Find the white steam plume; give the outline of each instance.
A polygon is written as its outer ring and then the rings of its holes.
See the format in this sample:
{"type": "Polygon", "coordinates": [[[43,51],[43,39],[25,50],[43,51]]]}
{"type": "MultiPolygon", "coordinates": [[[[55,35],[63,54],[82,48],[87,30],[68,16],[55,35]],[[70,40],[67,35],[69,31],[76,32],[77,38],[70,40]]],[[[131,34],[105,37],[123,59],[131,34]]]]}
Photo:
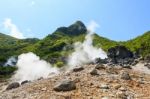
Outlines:
{"type": "Polygon", "coordinates": [[[93,46],[93,34],[96,28],[96,27],[100,26],[96,23],[97,22],[91,21],[87,28],[88,28],[88,34],[87,34],[83,43],[79,42],[76,42],[74,45],[74,47],[75,51],[70,55],[68,61],[68,66],[69,64],[70,68],[73,68],[75,66],[82,65],[93,61],[97,58],[99,58],[103,59],[107,58],[107,54],[100,48],[97,48],[93,46]]]}
{"type": "Polygon", "coordinates": [[[17,64],[18,70],[17,70],[15,75],[13,76],[13,80],[20,81],[20,82],[26,80],[35,80],[42,77],[45,78],[47,78],[48,77],[50,73],[56,73],[58,72],[57,68],[52,67],[51,64],[50,64],[43,60],[39,60],[41,59],[33,53],[31,52],[22,54],[18,57],[18,61],[17,64]]]}
{"type": "Polygon", "coordinates": [[[14,56],[10,57],[4,65],[5,66],[15,66],[17,62],[17,61],[16,57],[12,57],[14,56]]]}
{"type": "Polygon", "coordinates": [[[10,18],[6,18],[3,23],[4,27],[9,30],[10,34],[9,35],[17,38],[22,39],[24,38],[23,33],[21,33],[17,26],[13,23],[12,24],[12,20],[10,18]]]}

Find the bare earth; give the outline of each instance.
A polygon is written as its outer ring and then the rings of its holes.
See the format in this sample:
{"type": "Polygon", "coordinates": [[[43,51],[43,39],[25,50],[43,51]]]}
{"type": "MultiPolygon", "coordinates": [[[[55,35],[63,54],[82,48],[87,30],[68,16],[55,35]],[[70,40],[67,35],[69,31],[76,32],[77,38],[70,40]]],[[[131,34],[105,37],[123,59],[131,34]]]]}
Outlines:
{"type": "MultiPolygon", "coordinates": [[[[73,72],[63,73],[63,72],[56,76],[51,78],[45,79],[40,80],[25,84],[18,88],[7,91],[3,91],[4,87],[0,87],[0,99],[150,99],[150,75],[146,72],[134,69],[130,69],[122,68],[118,66],[114,67],[107,66],[106,65],[104,69],[97,70],[99,75],[92,75],[91,76],[90,71],[95,68],[95,65],[86,65],[85,67],[84,65],[84,70],[77,72],[73,72]],[[76,82],[76,89],[72,91],[61,92],[57,92],[53,90],[54,86],[59,82],[66,79],[69,79],[76,82]],[[131,77],[131,80],[124,80],[120,78],[121,72],[123,71],[127,71],[131,77]],[[106,85],[110,88],[106,89],[108,88],[104,89],[100,87],[103,85],[106,85]]],[[[138,64],[138,66],[142,66],[142,64],[138,64]]]]}

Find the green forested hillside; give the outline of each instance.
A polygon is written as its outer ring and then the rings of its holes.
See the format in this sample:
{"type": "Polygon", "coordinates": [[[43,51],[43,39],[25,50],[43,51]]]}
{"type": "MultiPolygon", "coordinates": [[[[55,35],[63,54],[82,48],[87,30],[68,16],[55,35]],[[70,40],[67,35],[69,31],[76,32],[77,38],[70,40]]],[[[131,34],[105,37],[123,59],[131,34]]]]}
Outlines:
{"type": "Polygon", "coordinates": [[[145,56],[149,54],[150,54],[150,31],[149,31],[145,33],[144,34],[133,39],[129,40],[125,42],[124,41],[124,45],[132,51],[136,52],[143,56],[145,56]]]}
{"type": "MultiPolygon", "coordinates": [[[[50,34],[43,39],[40,40],[35,38],[20,39],[14,38],[10,36],[0,33],[0,78],[5,78],[10,77],[10,75],[17,69],[14,67],[2,67],[9,57],[13,56],[17,56],[23,53],[32,52],[33,52],[42,58],[49,62],[55,66],[60,67],[64,65],[65,64],[65,60],[68,55],[73,52],[73,43],[78,42],[78,41],[83,42],[87,33],[87,30],[85,26],[81,21],[78,21],[68,27],[61,27],[57,29],[54,33],[50,34]]],[[[94,46],[100,47],[106,51],[110,48],[117,45],[123,45],[125,46],[132,51],[137,53],[144,57],[149,54],[150,54],[150,31],[149,31],[138,37],[127,41],[121,42],[114,41],[100,36],[96,34],[93,35],[93,42],[94,46]]]]}
{"type": "MultiPolygon", "coordinates": [[[[77,42],[78,41],[83,41],[85,36],[87,32],[87,30],[85,26],[81,21],[78,21],[73,24],[67,27],[61,27],[57,29],[54,33],[50,34],[43,39],[40,40],[35,38],[29,39],[17,39],[7,35],[1,34],[0,35],[0,63],[7,61],[5,60],[11,56],[22,54],[20,53],[30,52],[30,51],[35,53],[43,59],[44,59],[52,63],[52,64],[55,63],[60,66],[63,64],[62,61],[67,55],[73,51],[73,43],[77,42]]],[[[111,40],[108,39],[104,37],[102,37],[96,34],[94,34],[94,40],[93,42],[94,46],[100,47],[104,49],[106,51],[110,48],[117,45],[123,45],[130,49],[132,51],[137,52],[143,56],[144,56],[150,53],[150,32],[147,32],[142,35],[143,36],[138,36],[137,38],[123,42],[118,42],[111,40]]]]}
{"type": "Polygon", "coordinates": [[[0,66],[3,62],[7,62],[6,61],[10,56],[14,56],[18,55],[23,52],[25,51],[23,50],[24,48],[33,44],[34,44],[39,41],[39,40],[35,38],[21,39],[14,38],[10,36],[0,33],[0,66]]]}

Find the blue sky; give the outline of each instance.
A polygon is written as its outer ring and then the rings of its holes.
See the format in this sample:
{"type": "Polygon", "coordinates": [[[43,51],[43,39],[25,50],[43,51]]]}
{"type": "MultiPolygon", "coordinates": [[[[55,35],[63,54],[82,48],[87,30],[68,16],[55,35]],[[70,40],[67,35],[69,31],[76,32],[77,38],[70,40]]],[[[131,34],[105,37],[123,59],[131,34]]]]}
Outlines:
{"type": "Polygon", "coordinates": [[[150,0],[1,0],[0,3],[0,32],[14,36],[21,35],[17,37],[21,37],[19,38],[28,37],[33,37],[42,38],[56,30],[56,28],[60,27],[61,26],[67,26],[73,23],[77,20],[81,20],[86,25],[92,20],[99,24],[100,27],[95,32],[102,36],[114,40],[128,40],[142,34],[147,31],[150,30],[150,0]]]}

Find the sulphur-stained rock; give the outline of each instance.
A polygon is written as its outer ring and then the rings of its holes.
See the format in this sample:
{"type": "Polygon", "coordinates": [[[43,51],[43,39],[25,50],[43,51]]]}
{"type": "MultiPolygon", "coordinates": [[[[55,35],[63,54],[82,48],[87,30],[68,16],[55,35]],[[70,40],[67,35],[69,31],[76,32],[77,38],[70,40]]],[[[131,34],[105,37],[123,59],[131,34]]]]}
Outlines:
{"type": "Polygon", "coordinates": [[[76,66],[78,67],[73,68],[73,72],[78,72],[83,70],[85,69],[81,66],[76,66]]]}
{"type": "Polygon", "coordinates": [[[121,79],[126,80],[131,80],[131,78],[128,72],[124,71],[121,73],[121,79]]]}
{"type": "Polygon", "coordinates": [[[57,91],[70,91],[76,89],[76,86],[74,81],[69,80],[65,80],[61,82],[54,87],[54,90],[57,91]]]}
{"type": "Polygon", "coordinates": [[[8,90],[9,90],[20,87],[20,84],[18,82],[14,82],[10,84],[9,84],[7,88],[5,89],[8,90]]]}

